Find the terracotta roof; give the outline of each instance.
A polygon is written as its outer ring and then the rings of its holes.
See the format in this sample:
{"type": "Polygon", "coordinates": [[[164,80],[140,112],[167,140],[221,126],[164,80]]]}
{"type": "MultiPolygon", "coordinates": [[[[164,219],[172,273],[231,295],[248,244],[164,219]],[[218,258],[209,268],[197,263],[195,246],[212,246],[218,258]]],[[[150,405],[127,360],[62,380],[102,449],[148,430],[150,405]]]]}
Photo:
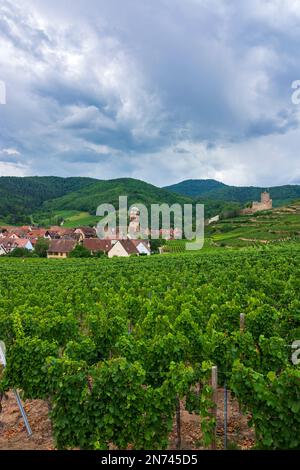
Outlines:
{"type": "Polygon", "coordinates": [[[9,236],[16,235],[19,237],[25,237],[28,233],[28,232],[18,228],[16,229],[14,229],[8,232],[9,234],[9,236]]]}
{"type": "Polygon", "coordinates": [[[45,234],[45,236],[50,236],[50,238],[55,239],[59,239],[60,237],[59,233],[55,231],[47,230],[45,234]]]}
{"type": "Polygon", "coordinates": [[[83,246],[89,250],[94,252],[99,251],[107,252],[111,249],[112,245],[111,241],[109,240],[104,240],[96,238],[97,239],[89,238],[91,239],[87,239],[83,240],[83,246]]]}
{"type": "Polygon", "coordinates": [[[76,241],[72,240],[64,240],[60,239],[58,240],[54,240],[50,241],[49,247],[48,249],[48,253],[57,253],[55,252],[64,253],[70,253],[75,247],[77,243],[76,241]]]}
{"type": "Polygon", "coordinates": [[[60,227],[58,226],[51,226],[48,231],[57,233],[62,236],[62,235],[74,233],[75,230],[73,229],[60,227]]]}
{"type": "Polygon", "coordinates": [[[20,248],[24,248],[29,241],[31,240],[22,238],[23,239],[17,238],[19,239],[14,239],[6,237],[1,239],[0,244],[2,245],[7,249],[13,249],[18,247],[20,248]]]}
{"type": "Polygon", "coordinates": [[[96,230],[92,227],[79,227],[74,231],[77,232],[81,231],[84,235],[86,237],[96,237],[96,230]]]}
{"type": "Polygon", "coordinates": [[[30,231],[28,235],[31,237],[39,238],[43,238],[45,235],[47,231],[46,229],[34,229],[30,231]]]}
{"type": "Polygon", "coordinates": [[[17,241],[14,239],[12,239],[7,237],[5,238],[1,238],[1,242],[0,243],[5,247],[3,248],[10,249],[13,247],[15,247],[17,246],[15,242],[17,241]]]}
{"type": "Polygon", "coordinates": [[[28,244],[26,243],[32,242],[28,239],[16,239],[15,242],[17,246],[17,247],[22,248],[23,248],[28,244]]]}

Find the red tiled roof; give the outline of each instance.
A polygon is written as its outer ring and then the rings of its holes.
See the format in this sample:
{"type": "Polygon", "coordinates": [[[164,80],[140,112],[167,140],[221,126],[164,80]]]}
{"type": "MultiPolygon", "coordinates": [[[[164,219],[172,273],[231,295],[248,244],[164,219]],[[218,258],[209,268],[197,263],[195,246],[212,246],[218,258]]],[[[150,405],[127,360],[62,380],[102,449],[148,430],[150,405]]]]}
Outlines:
{"type": "Polygon", "coordinates": [[[22,238],[14,239],[6,237],[7,238],[1,238],[0,240],[0,244],[4,246],[7,249],[13,249],[17,247],[22,248],[24,248],[29,241],[31,240],[22,238]]]}
{"type": "Polygon", "coordinates": [[[10,239],[12,238],[4,237],[6,238],[1,238],[0,244],[4,246],[4,248],[9,249],[16,246],[16,240],[14,239],[10,239]]]}
{"type": "Polygon", "coordinates": [[[89,250],[95,252],[100,251],[107,252],[111,249],[112,245],[111,241],[110,240],[106,240],[89,238],[90,239],[87,239],[83,240],[83,246],[89,250]]]}
{"type": "Polygon", "coordinates": [[[16,239],[15,241],[16,245],[20,248],[24,248],[30,240],[26,239],[22,239],[24,238],[20,239],[16,239]]]}
{"type": "Polygon", "coordinates": [[[46,231],[50,232],[54,232],[59,234],[60,235],[71,234],[75,232],[75,230],[74,229],[59,227],[61,226],[52,226],[46,231]]]}
{"type": "Polygon", "coordinates": [[[31,237],[39,238],[43,238],[45,235],[47,231],[46,229],[32,229],[34,230],[30,231],[28,235],[31,237]]]}
{"type": "Polygon", "coordinates": [[[96,230],[92,227],[79,227],[74,231],[77,232],[81,231],[84,235],[86,237],[96,237],[96,230]]]}
{"type": "Polygon", "coordinates": [[[75,240],[64,240],[61,239],[57,240],[51,240],[49,245],[48,252],[49,253],[70,253],[75,247],[77,243],[75,240]]]}

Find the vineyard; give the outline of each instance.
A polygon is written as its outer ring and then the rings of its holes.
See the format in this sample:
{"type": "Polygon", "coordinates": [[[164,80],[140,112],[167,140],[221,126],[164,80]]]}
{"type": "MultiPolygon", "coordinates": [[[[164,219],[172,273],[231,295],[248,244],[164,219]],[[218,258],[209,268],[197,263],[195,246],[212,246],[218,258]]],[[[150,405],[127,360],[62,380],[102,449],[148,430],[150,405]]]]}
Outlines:
{"type": "Polygon", "coordinates": [[[255,428],[256,447],[262,449],[300,449],[300,366],[292,363],[292,343],[300,338],[300,246],[295,244],[237,251],[221,250],[215,253],[193,253],[123,259],[54,260],[32,259],[0,259],[0,338],[6,343],[7,367],[1,370],[0,394],[15,388],[22,392],[24,398],[45,400],[48,404],[54,438],[57,449],[112,449],[166,449],[175,417],[180,420],[180,402],[191,413],[199,414],[205,447],[214,441],[215,415],[211,377],[212,366],[218,366],[218,387],[225,384],[238,401],[242,413],[251,416],[250,424],[255,428]],[[241,329],[240,313],[245,314],[245,323],[241,329]]]}

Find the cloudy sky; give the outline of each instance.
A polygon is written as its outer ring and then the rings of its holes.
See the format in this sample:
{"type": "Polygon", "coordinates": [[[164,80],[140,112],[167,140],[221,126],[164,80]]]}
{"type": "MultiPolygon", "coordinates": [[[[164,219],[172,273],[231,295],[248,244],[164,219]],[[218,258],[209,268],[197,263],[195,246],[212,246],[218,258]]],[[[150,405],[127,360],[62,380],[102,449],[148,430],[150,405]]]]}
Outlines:
{"type": "Polygon", "coordinates": [[[190,178],[214,178],[229,184],[268,186],[300,182],[300,106],[292,103],[292,82],[300,78],[300,0],[50,0],[0,0],[0,78],[6,85],[6,105],[0,104],[0,175],[29,175],[92,176],[101,179],[124,177],[134,177],[162,186],[190,178]]]}

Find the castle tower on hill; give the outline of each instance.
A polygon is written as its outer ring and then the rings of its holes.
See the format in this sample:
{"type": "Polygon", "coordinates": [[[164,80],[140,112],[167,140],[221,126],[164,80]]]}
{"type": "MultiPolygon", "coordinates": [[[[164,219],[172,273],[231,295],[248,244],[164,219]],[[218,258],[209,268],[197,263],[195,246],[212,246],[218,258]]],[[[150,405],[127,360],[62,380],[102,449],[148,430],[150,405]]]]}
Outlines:
{"type": "Polygon", "coordinates": [[[272,209],[272,200],[270,197],[270,193],[267,191],[265,191],[261,193],[261,201],[259,202],[255,201],[252,205],[252,211],[254,212],[268,210],[272,209]]]}

